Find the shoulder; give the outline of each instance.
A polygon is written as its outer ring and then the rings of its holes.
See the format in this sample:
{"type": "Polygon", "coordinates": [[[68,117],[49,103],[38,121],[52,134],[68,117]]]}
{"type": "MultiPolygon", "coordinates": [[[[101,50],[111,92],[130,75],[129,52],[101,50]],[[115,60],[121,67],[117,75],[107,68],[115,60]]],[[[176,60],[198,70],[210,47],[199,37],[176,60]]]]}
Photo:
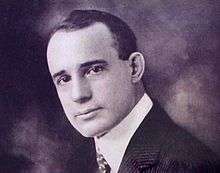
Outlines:
{"type": "Polygon", "coordinates": [[[210,149],[189,133],[180,127],[174,124],[173,123],[173,127],[170,127],[170,129],[164,142],[164,146],[161,146],[160,154],[158,158],[158,167],[162,167],[166,169],[173,170],[186,170],[189,172],[217,172],[219,162],[218,161],[217,157],[210,149]]]}
{"type": "Polygon", "coordinates": [[[184,172],[200,172],[207,169],[209,172],[216,172],[217,164],[220,162],[217,162],[217,158],[213,152],[207,147],[185,130],[177,125],[172,121],[164,110],[156,102],[150,112],[146,117],[137,130],[131,140],[124,156],[122,164],[122,169],[131,165],[132,169],[138,166],[137,170],[142,169],[153,170],[157,172],[163,171],[168,172],[179,172],[181,169],[184,172]]]}

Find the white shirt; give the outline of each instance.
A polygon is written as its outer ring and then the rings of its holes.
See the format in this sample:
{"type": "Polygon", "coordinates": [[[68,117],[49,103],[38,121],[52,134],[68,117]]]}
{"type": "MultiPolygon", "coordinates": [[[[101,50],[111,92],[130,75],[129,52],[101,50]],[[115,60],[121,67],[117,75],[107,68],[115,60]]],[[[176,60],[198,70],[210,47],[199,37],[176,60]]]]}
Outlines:
{"type": "Polygon", "coordinates": [[[99,138],[95,137],[95,141],[96,149],[97,150],[102,154],[110,166],[111,168],[111,173],[117,173],[122,160],[123,156],[131,138],[141,123],[149,112],[153,105],[152,101],[151,100],[147,94],[145,93],[132,110],[119,124],[106,134],[103,136],[99,138]]]}

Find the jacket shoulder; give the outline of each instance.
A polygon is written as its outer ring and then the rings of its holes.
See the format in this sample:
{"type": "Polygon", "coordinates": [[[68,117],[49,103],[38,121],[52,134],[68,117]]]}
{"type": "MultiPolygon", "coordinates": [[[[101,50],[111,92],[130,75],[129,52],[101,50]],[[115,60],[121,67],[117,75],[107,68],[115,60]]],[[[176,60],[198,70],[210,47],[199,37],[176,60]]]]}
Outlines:
{"type": "Polygon", "coordinates": [[[187,131],[173,123],[173,125],[171,126],[164,142],[164,144],[161,148],[161,150],[159,158],[159,162],[158,166],[160,167],[161,166],[167,169],[176,170],[187,170],[187,172],[217,172],[217,170],[219,162],[217,155],[214,153],[205,145],[196,138],[189,133],[187,131]]]}

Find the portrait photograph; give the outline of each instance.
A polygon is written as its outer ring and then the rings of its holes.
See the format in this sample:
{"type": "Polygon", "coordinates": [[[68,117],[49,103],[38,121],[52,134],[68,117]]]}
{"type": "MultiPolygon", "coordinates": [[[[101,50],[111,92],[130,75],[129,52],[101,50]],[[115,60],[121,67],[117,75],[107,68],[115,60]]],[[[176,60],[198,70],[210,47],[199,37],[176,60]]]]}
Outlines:
{"type": "Polygon", "coordinates": [[[215,0],[115,0],[25,0],[21,1],[1,0],[0,5],[0,151],[0,173],[216,173],[220,172],[220,94],[219,90],[220,80],[219,60],[220,56],[220,41],[219,2],[215,0]]]}

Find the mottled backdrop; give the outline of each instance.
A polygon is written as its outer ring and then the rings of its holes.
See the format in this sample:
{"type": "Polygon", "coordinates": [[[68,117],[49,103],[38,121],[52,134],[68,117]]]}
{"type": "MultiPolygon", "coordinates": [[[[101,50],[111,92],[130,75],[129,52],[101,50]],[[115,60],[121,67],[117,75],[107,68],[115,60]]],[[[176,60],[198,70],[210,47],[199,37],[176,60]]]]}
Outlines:
{"type": "Polygon", "coordinates": [[[18,162],[29,167],[31,173],[39,172],[48,173],[79,171],[81,165],[88,164],[90,156],[94,154],[89,144],[90,140],[82,138],[71,126],[67,121],[57,98],[55,90],[51,83],[45,63],[46,47],[45,41],[51,28],[73,9],[95,9],[107,11],[120,17],[128,23],[134,31],[138,39],[139,50],[146,56],[146,72],[144,78],[146,90],[164,106],[171,118],[205,143],[220,156],[220,134],[219,117],[220,111],[219,76],[219,57],[220,53],[219,44],[219,2],[215,0],[147,0],[87,0],[83,1],[77,0],[31,0],[16,1],[0,0],[0,90],[0,153],[4,159],[0,165],[13,165],[15,169],[20,168],[18,162]],[[28,158],[28,162],[23,159],[28,158]]]}

